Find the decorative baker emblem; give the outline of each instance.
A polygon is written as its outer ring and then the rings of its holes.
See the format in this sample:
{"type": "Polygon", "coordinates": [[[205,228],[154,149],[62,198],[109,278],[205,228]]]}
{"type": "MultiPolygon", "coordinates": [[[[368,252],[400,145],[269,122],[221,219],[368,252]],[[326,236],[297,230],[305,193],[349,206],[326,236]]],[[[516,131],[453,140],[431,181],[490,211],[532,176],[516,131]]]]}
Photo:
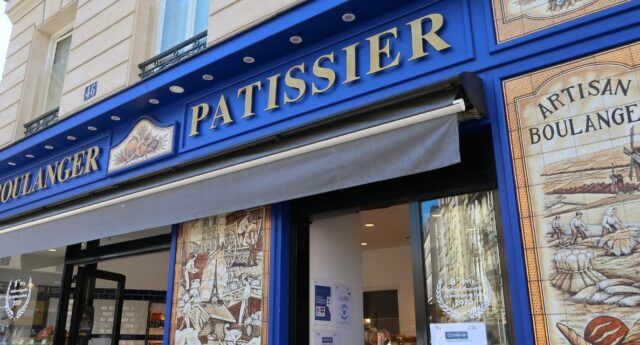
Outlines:
{"type": "Polygon", "coordinates": [[[33,286],[31,276],[28,283],[20,279],[10,281],[5,296],[5,305],[4,307],[7,317],[12,320],[20,318],[27,309],[31,298],[32,288],[33,286]]]}
{"type": "Polygon", "coordinates": [[[471,319],[481,317],[491,304],[493,295],[491,284],[485,276],[479,281],[475,279],[465,279],[452,277],[447,279],[440,278],[436,286],[436,298],[438,303],[443,311],[454,319],[459,320],[471,319]]]}
{"type": "Polygon", "coordinates": [[[109,156],[108,172],[113,173],[120,170],[172,154],[174,151],[174,141],[175,125],[170,125],[165,127],[157,125],[148,118],[142,118],[133,127],[125,138],[121,142],[110,149],[109,156]]]}

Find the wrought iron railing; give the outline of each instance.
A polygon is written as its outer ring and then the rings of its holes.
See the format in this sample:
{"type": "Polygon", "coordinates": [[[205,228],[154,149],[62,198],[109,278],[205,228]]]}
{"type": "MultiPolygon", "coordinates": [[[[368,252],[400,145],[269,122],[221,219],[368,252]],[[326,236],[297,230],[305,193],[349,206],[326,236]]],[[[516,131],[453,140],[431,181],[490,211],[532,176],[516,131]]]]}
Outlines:
{"type": "Polygon", "coordinates": [[[58,120],[59,107],[57,107],[39,116],[33,120],[25,124],[24,123],[25,131],[25,135],[27,136],[45,128],[49,126],[58,120]]]}
{"type": "Polygon", "coordinates": [[[167,68],[179,62],[200,52],[206,48],[207,31],[204,31],[181,43],[137,65],[141,71],[139,75],[142,79],[146,78],[167,68]]]}

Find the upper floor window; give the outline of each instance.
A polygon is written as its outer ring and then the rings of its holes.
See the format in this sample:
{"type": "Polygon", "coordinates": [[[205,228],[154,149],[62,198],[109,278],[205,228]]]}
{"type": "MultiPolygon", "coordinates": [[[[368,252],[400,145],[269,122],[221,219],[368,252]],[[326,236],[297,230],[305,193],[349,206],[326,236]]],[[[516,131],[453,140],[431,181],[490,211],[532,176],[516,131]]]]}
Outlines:
{"type": "Polygon", "coordinates": [[[71,31],[64,34],[53,39],[52,44],[51,53],[49,61],[49,67],[46,71],[45,76],[45,86],[43,112],[47,112],[58,107],[59,106],[62,94],[62,90],[71,43],[71,31]]]}
{"type": "Polygon", "coordinates": [[[156,53],[165,51],[181,43],[199,33],[207,30],[209,11],[209,0],[160,0],[156,45],[156,53]]]}

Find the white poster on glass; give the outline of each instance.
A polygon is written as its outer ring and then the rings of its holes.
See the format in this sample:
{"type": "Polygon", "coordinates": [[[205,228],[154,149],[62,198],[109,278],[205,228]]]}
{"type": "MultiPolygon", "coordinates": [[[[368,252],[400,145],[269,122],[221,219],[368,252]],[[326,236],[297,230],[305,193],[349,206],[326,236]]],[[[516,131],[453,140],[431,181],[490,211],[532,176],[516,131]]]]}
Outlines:
{"type": "Polygon", "coordinates": [[[484,323],[430,323],[431,339],[431,344],[434,345],[462,344],[487,345],[487,341],[486,328],[484,323]]]}

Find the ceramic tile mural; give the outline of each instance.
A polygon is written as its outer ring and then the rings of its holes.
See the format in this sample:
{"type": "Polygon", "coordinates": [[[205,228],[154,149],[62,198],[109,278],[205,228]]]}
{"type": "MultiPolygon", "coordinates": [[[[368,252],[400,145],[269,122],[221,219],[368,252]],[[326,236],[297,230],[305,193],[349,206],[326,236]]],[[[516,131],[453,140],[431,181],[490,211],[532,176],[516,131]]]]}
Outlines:
{"type": "Polygon", "coordinates": [[[607,52],[505,81],[503,85],[518,196],[530,296],[537,344],[591,344],[595,345],[640,344],[640,203],[640,42],[607,52]]]}
{"type": "Polygon", "coordinates": [[[130,166],[173,153],[174,125],[165,128],[157,126],[148,119],[142,119],[135,125],[125,139],[117,145],[110,149],[109,156],[108,172],[114,172],[130,166]]]}
{"type": "Polygon", "coordinates": [[[492,0],[496,33],[498,43],[500,43],[520,37],[539,30],[607,8],[622,3],[630,1],[628,0],[492,0]]]}
{"type": "Polygon", "coordinates": [[[174,312],[172,316],[172,344],[181,345],[231,344],[254,345],[266,344],[269,268],[270,228],[269,207],[253,209],[204,218],[182,224],[179,235],[176,264],[174,303],[174,312]]]}

